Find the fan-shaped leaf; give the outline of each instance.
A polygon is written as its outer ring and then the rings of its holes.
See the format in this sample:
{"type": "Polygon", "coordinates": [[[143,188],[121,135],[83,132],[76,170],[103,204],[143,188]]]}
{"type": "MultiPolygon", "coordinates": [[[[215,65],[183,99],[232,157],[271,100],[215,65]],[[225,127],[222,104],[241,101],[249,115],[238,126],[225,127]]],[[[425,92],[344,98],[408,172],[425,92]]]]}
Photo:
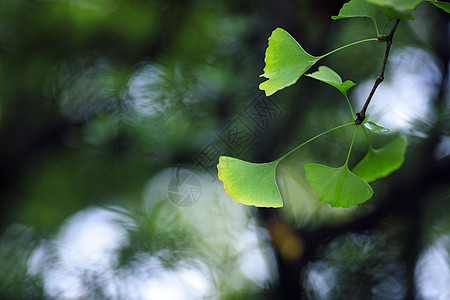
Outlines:
{"type": "Polygon", "coordinates": [[[368,122],[364,122],[363,126],[373,132],[380,133],[386,133],[390,131],[391,130],[387,128],[379,125],[375,123],[372,121],[366,121],[368,122]]]}
{"type": "Polygon", "coordinates": [[[406,142],[405,138],[400,138],[380,149],[375,149],[370,146],[367,154],[356,166],[353,170],[353,172],[364,180],[370,182],[388,175],[398,169],[403,163],[406,150],[406,142]]]}
{"type": "Polygon", "coordinates": [[[279,162],[278,160],[273,162],[260,164],[248,162],[234,158],[225,156],[219,157],[218,171],[218,177],[224,184],[224,188],[228,195],[237,201],[242,204],[260,207],[283,207],[283,201],[276,182],[275,175],[276,168],[279,162]]]}
{"type": "Polygon", "coordinates": [[[317,164],[307,164],[304,166],[306,173],[306,177],[313,189],[317,192],[320,202],[324,202],[329,204],[333,207],[348,207],[362,203],[370,199],[373,194],[373,191],[369,184],[351,172],[348,168],[347,164],[339,168],[333,168],[328,166],[317,164]]]}
{"type": "Polygon", "coordinates": [[[380,9],[386,16],[389,22],[390,21],[396,19],[415,20],[414,16],[406,12],[395,10],[397,9],[386,7],[380,7],[380,9]]]}
{"type": "Polygon", "coordinates": [[[406,11],[413,10],[423,2],[427,0],[366,0],[366,1],[382,7],[391,7],[401,11],[406,11]]]}
{"type": "Polygon", "coordinates": [[[352,0],[349,2],[344,4],[339,12],[338,16],[332,16],[333,21],[334,20],[346,18],[362,17],[366,17],[372,19],[376,23],[376,15],[379,9],[375,5],[368,3],[364,0],[352,0]]]}
{"type": "Polygon", "coordinates": [[[267,96],[274,94],[275,92],[293,84],[313,65],[321,58],[310,55],[306,52],[290,34],[283,29],[277,27],[269,38],[268,47],[265,54],[265,61],[266,65],[264,69],[264,74],[260,75],[260,77],[265,77],[269,79],[260,84],[259,88],[265,91],[267,96]]]}
{"type": "Polygon", "coordinates": [[[356,85],[356,84],[349,80],[348,80],[344,82],[343,83],[341,78],[335,71],[328,67],[324,66],[320,66],[316,72],[310,74],[306,74],[306,76],[313,78],[328,84],[338,89],[342,94],[346,95],[348,90],[352,87],[356,85]]]}
{"type": "Polygon", "coordinates": [[[433,4],[437,7],[442,9],[448,13],[450,13],[450,3],[441,1],[437,2],[430,2],[433,4]]]}

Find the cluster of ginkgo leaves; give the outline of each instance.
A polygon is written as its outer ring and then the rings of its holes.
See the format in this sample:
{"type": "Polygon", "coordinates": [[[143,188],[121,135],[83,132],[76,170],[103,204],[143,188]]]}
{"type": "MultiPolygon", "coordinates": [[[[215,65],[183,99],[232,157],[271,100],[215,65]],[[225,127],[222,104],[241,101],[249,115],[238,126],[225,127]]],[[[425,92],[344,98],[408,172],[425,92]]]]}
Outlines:
{"type": "MultiPolygon", "coordinates": [[[[340,76],[330,68],[325,66],[319,66],[318,71],[305,75],[330,85],[339,90],[347,101],[353,122],[341,125],[321,133],[298,146],[280,158],[272,162],[264,163],[253,163],[226,156],[220,156],[218,167],[218,178],[224,182],[224,188],[228,195],[242,204],[260,207],[283,207],[283,201],[275,178],[276,168],[281,161],[292,153],[305,145],[326,134],[339,129],[350,126],[356,126],[345,162],[341,167],[336,168],[320,164],[304,164],[305,175],[311,186],[317,193],[320,202],[328,203],[333,207],[348,207],[365,202],[373,196],[373,190],[368,183],[388,175],[398,169],[403,163],[406,150],[406,138],[399,138],[380,149],[376,149],[371,145],[369,132],[384,133],[390,130],[371,121],[364,121],[361,125],[356,125],[353,110],[347,95],[348,90],[356,84],[350,80],[343,82],[340,76]],[[356,133],[361,126],[368,140],[368,151],[365,157],[350,171],[348,163],[356,133]]],[[[315,64],[323,58],[347,47],[366,42],[377,41],[380,34],[377,22],[382,15],[385,20],[382,32],[391,21],[398,19],[414,20],[413,16],[407,12],[415,9],[423,2],[429,2],[449,13],[450,9],[450,3],[439,1],[409,0],[351,0],[342,7],[338,16],[332,16],[333,20],[358,17],[364,17],[372,20],[376,30],[377,37],[363,40],[348,44],[321,56],[315,56],[308,54],[290,34],[281,28],[275,29],[269,38],[268,45],[265,55],[265,64],[264,72],[261,76],[269,79],[260,84],[260,88],[269,96],[280,90],[293,84],[315,64]]]]}

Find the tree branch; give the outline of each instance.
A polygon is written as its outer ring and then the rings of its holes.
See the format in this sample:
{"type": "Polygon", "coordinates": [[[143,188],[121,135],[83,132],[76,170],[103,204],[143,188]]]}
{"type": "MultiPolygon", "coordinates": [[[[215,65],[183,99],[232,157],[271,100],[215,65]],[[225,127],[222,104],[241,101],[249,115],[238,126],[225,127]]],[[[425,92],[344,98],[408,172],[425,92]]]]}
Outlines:
{"type": "Polygon", "coordinates": [[[386,42],[386,49],[385,54],[379,75],[376,79],[372,89],[369,94],[367,99],[363,107],[360,112],[356,114],[357,118],[355,121],[355,125],[360,125],[364,121],[367,108],[376,90],[379,85],[384,79],[384,74],[386,67],[392,42],[393,37],[396,30],[398,26],[400,19],[397,19],[394,24],[389,34],[387,35],[380,35],[377,39],[381,42],[386,42]]]}

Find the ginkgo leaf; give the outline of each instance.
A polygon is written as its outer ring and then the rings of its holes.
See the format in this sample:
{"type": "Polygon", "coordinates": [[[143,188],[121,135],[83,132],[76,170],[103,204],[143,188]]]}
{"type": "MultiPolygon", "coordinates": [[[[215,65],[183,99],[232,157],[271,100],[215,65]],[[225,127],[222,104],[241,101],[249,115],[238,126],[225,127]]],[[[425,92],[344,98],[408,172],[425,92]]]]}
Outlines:
{"type": "Polygon", "coordinates": [[[347,164],[339,168],[335,168],[319,164],[307,164],[304,166],[306,174],[305,175],[311,186],[317,193],[320,202],[324,202],[329,204],[333,207],[348,207],[362,203],[366,201],[372,197],[373,191],[369,184],[351,172],[348,168],[347,164]]]}
{"type": "Polygon", "coordinates": [[[348,89],[356,85],[356,84],[349,80],[348,80],[344,82],[343,83],[341,78],[335,71],[330,68],[326,66],[320,66],[316,72],[310,74],[306,74],[306,76],[313,78],[328,84],[338,89],[345,96],[347,93],[348,89]]]}
{"type": "Polygon", "coordinates": [[[400,10],[406,11],[413,10],[423,2],[427,1],[425,0],[366,0],[366,1],[374,4],[380,6],[387,7],[391,7],[400,10]]]}
{"type": "Polygon", "coordinates": [[[366,2],[365,0],[352,0],[349,2],[344,4],[339,12],[338,16],[332,16],[333,21],[334,20],[346,18],[362,17],[366,17],[372,19],[376,23],[376,17],[378,10],[377,6],[366,2]]]}
{"type": "Polygon", "coordinates": [[[437,7],[442,9],[448,13],[450,13],[450,3],[441,1],[437,2],[430,2],[433,4],[437,7]]]}
{"type": "Polygon", "coordinates": [[[369,150],[366,156],[357,164],[353,170],[353,172],[364,180],[368,182],[387,176],[399,168],[403,163],[406,150],[406,138],[399,138],[381,149],[375,149],[371,146],[369,146],[369,150]]]}
{"type": "Polygon", "coordinates": [[[279,162],[278,160],[273,162],[260,164],[256,163],[252,163],[234,158],[225,156],[219,157],[218,172],[218,177],[224,184],[224,189],[230,197],[242,204],[260,207],[282,207],[283,203],[281,195],[276,182],[275,175],[276,168],[279,162]]]}
{"type": "Polygon", "coordinates": [[[399,11],[393,8],[385,7],[380,7],[380,9],[386,16],[388,21],[394,20],[397,19],[411,20],[415,20],[414,16],[408,13],[403,11],[399,11]]]}
{"type": "Polygon", "coordinates": [[[377,124],[375,122],[371,121],[367,121],[365,122],[364,122],[363,126],[373,132],[380,133],[386,133],[390,131],[390,129],[377,124]]]}
{"type": "Polygon", "coordinates": [[[300,45],[288,32],[281,28],[278,28],[274,30],[269,38],[268,47],[265,54],[265,61],[266,65],[264,69],[264,74],[260,75],[260,77],[265,77],[269,79],[260,84],[259,88],[265,91],[266,95],[269,96],[282,89],[293,84],[313,65],[320,59],[307,53],[300,45]]]}

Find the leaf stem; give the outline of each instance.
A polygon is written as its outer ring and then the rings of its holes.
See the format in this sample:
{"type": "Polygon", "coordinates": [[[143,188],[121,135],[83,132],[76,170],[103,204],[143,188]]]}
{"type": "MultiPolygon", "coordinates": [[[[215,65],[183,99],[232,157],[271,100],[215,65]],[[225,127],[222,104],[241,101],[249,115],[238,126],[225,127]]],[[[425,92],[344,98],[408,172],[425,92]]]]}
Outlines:
{"type": "Polygon", "coordinates": [[[376,20],[373,20],[377,35],[378,37],[380,35],[378,27],[376,20]]]}
{"type": "Polygon", "coordinates": [[[352,117],[356,122],[356,120],[355,115],[353,110],[352,107],[352,106],[348,97],[345,93],[344,95],[347,101],[352,117]]]}
{"type": "Polygon", "coordinates": [[[367,129],[363,126],[362,125],[363,131],[364,133],[367,138],[369,145],[370,148],[372,148],[371,140],[369,134],[367,133],[367,129]]]}
{"type": "Polygon", "coordinates": [[[385,30],[389,22],[390,21],[386,21],[382,29],[382,33],[384,33],[385,30]]]}
{"type": "Polygon", "coordinates": [[[366,42],[373,41],[378,41],[378,38],[369,38],[371,39],[366,39],[354,42],[340,47],[319,57],[319,59],[321,59],[325,57],[341,50],[351,46],[366,42]]]}
{"type": "Polygon", "coordinates": [[[348,126],[355,125],[355,123],[351,122],[353,123],[349,123],[338,126],[328,130],[315,136],[296,147],[280,158],[277,160],[280,161],[282,160],[300,148],[309,143],[322,136],[331,132],[348,126]]]}
{"type": "Polygon", "coordinates": [[[351,152],[353,145],[356,135],[357,131],[359,126],[356,126],[354,133],[349,150],[347,156],[346,161],[344,165],[348,165],[348,163],[351,152]]]}

